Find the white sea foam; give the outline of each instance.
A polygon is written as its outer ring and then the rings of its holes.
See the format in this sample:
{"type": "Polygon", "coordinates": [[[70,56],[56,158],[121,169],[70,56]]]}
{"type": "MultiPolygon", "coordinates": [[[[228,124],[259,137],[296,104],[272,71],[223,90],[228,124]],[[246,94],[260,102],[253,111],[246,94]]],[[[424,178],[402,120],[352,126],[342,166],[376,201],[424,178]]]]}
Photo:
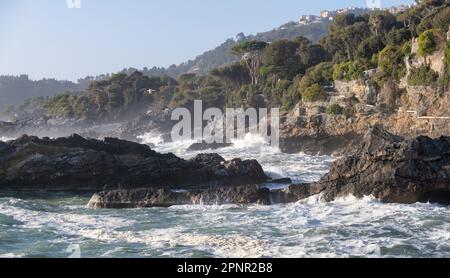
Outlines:
{"type": "Polygon", "coordinates": [[[192,144],[197,142],[197,140],[191,140],[179,141],[171,143],[163,143],[161,134],[152,133],[148,133],[139,137],[143,143],[151,143],[155,145],[155,150],[159,152],[166,153],[170,152],[186,159],[189,159],[202,152],[212,152],[217,153],[227,159],[239,158],[246,159],[256,159],[263,167],[268,176],[275,178],[290,177],[295,182],[311,182],[316,181],[321,177],[328,172],[330,164],[335,158],[328,156],[312,156],[300,153],[298,154],[282,154],[278,148],[274,148],[269,145],[262,136],[252,134],[248,134],[242,139],[232,141],[232,146],[221,148],[216,150],[198,151],[187,151],[192,144]]]}
{"type": "Polygon", "coordinates": [[[0,254],[0,258],[8,259],[9,258],[22,258],[26,255],[24,254],[20,254],[10,253],[6,253],[4,254],[0,254]]]}
{"type": "Polygon", "coordinates": [[[149,132],[137,137],[138,141],[139,139],[141,143],[144,144],[160,145],[164,143],[164,140],[162,135],[158,133],[153,132],[149,132]]]}
{"type": "MultiPolygon", "coordinates": [[[[351,256],[374,257],[450,257],[450,208],[431,204],[415,204],[411,205],[383,204],[371,196],[360,199],[353,197],[342,198],[330,203],[323,202],[320,196],[314,196],[296,203],[267,206],[241,206],[235,205],[213,206],[177,206],[166,209],[108,210],[91,210],[79,205],[79,201],[65,200],[63,206],[41,200],[37,203],[17,198],[0,198],[0,237],[3,231],[9,237],[18,237],[17,241],[34,241],[36,233],[45,234],[43,242],[48,244],[48,255],[59,254],[60,250],[52,247],[68,244],[80,244],[82,253],[90,256],[187,257],[193,256],[240,257],[347,257],[351,256]],[[9,218],[19,222],[13,224],[9,218]],[[5,222],[1,223],[2,215],[5,222]]],[[[238,157],[245,159],[257,159],[269,175],[275,177],[291,177],[296,182],[308,182],[317,180],[327,172],[334,158],[326,156],[311,156],[303,154],[283,154],[265,145],[261,139],[250,136],[229,146],[215,151],[227,159],[238,157]]],[[[185,158],[189,158],[199,153],[186,151],[195,140],[165,144],[156,133],[141,140],[156,143],[156,150],[162,152],[173,152],[185,158]]],[[[29,255],[37,247],[29,246],[20,250],[20,243],[18,249],[2,251],[6,257],[29,255]]]]}
{"type": "Polygon", "coordinates": [[[21,222],[23,228],[30,229],[50,228],[63,230],[68,233],[75,233],[84,227],[117,228],[131,225],[133,222],[126,219],[97,215],[88,215],[73,213],[64,213],[39,211],[23,208],[24,204],[24,201],[17,199],[12,199],[10,202],[0,203],[0,213],[4,215],[12,217],[17,221],[21,222]]]}
{"type": "Polygon", "coordinates": [[[12,140],[14,140],[14,138],[7,137],[1,136],[0,137],[0,141],[6,142],[12,140]]]}
{"type": "Polygon", "coordinates": [[[125,252],[123,247],[139,245],[138,255],[147,256],[188,256],[201,252],[210,256],[225,257],[335,257],[363,256],[368,257],[449,256],[450,222],[449,208],[430,204],[399,205],[395,204],[383,204],[372,197],[360,199],[353,197],[342,198],[330,203],[321,202],[319,195],[293,204],[267,206],[239,206],[235,205],[213,206],[177,206],[166,209],[116,210],[99,211],[80,208],[79,211],[68,210],[60,213],[34,210],[23,208],[31,204],[19,199],[0,203],[0,214],[12,217],[23,224],[19,226],[26,230],[47,230],[56,237],[56,242],[64,242],[67,237],[76,242],[98,242],[111,248],[96,250],[88,250],[100,256],[119,256],[125,252]]]}

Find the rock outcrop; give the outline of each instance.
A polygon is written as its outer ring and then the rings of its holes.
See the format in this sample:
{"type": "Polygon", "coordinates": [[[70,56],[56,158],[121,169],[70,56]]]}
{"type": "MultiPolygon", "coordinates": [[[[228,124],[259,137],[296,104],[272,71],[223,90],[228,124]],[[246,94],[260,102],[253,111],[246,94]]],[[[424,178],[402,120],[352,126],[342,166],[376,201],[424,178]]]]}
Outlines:
{"type": "MultiPolygon", "coordinates": [[[[292,203],[318,194],[325,201],[332,201],[339,197],[352,195],[360,198],[371,195],[386,203],[400,203],[409,204],[419,202],[435,202],[445,204],[450,204],[450,137],[444,137],[433,139],[423,136],[407,140],[389,133],[378,127],[372,127],[364,137],[356,153],[335,162],[327,175],[318,182],[309,184],[290,185],[287,189],[271,191],[259,186],[223,187],[200,191],[174,191],[167,189],[149,189],[106,191],[94,195],[88,206],[95,208],[167,207],[174,205],[199,204],[259,204],[292,203]]],[[[201,157],[199,163],[208,163],[201,157]]],[[[221,158],[211,156],[212,160],[221,158]]]]}
{"type": "Polygon", "coordinates": [[[168,189],[159,188],[128,190],[105,191],[94,194],[87,206],[93,208],[136,208],[159,207],[168,207],[176,205],[211,205],[234,204],[257,204],[268,205],[271,203],[270,196],[270,190],[256,185],[248,185],[250,186],[227,187],[214,188],[206,190],[182,191],[175,191],[168,189]]]}
{"type": "Polygon", "coordinates": [[[232,146],[232,144],[228,143],[211,143],[209,144],[205,142],[198,142],[200,143],[195,143],[191,145],[188,149],[190,151],[200,151],[211,150],[215,150],[232,146]]]}
{"type": "Polygon", "coordinates": [[[289,189],[285,191],[287,195],[282,197],[288,201],[302,199],[320,193],[324,201],[332,201],[336,198],[351,195],[360,197],[372,195],[383,202],[392,203],[410,203],[431,201],[450,205],[450,137],[442,137],[437,139],[421,136],[414,139],[404,140],[374,126],[365,136],[360,147],[355,154],[336,161],[327,175],[317,183],[305,185],[291,185],[289,189]]]}
{"type": "MultiPolygon", "coordinates": [[[[318,115],[295,117],[289,117],[282,123],[280,131],[280,148],[283,153],[296,153],[301,152],[314,155],[328,155],[333,154],[340,155],[349,152],[361,140],[362,136],[359,129],[361,127],[355,127],[352,120],[348,120],[343,116],[336,117],[325,114],[316,114],[318,115]]],[[[367,129],[367,122],[364,128],[367,129]]]]}
{"type": "Polygon", "coordinates": [[[105,138],[104,141],[88,139],[75,135],[69,137],[54,139],[23,136],[16,140],[0,144],[0,190],[64,190],[83,191],[87,190],[98,191],[108,189],[152,187],[175,188],[208,188],[216,186],[222,186],[250,184],[256,184],[266,181],[267,177],[258,162],[254,160],[243,161],[239,159],[226,161],[218,155],[212,154],[202,154],[190,160],[181,159],[172,154],[161,154],[154,151],[148,146],[112,138],[105,138]]]}

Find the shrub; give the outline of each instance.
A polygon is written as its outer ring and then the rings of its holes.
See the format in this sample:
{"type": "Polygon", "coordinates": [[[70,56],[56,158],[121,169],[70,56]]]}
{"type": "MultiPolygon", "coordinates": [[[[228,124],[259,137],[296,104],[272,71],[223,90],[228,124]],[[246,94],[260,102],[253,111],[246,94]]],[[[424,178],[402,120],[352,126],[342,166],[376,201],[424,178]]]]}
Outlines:
{"type": "Polygon", "coordinates": [[[355,61],[351,61],[335,65],[334,67],[333,74],[333,79],[336,80],[344,80],[348,81],[353,80],[360,79],[364,77],[364,71],[369,69],[372,66],[370,62],[365,60],[357,60],[355,61]]]}
{"type": "Polygon", "coordinates": [[[448,91],[450,88],[450,73],[447,71],[439,78],[438,83],[440,87],[443,91],[448,91]]]}
{"type": "Polygon", "coordinates": [[[388,43],[390,44],[399,45],[411,39],[411,33],[409,30],[405,29],[401,28],[403,29],[393,29],[387,34],[386,38],[388,43]]]}
{"type": "Polygon", "coordinates": [[[438,74],[431,69],[430,67],[426,66],[422,66],[417,68],[412,68],[410,74],[408,78],[408,85],[415,86],[428,86],[437,81],[438,77],[438,74]]]}
{"type": "Polygon", "coordinates": [[[434,52],[436,45],[436,39],[433,30],[428,30],[424,32],[419,36],[419,42],[418,40],[419,46],[419,55],[423,57],[424,56],[432,54],[434,52]]]}
{"type": "Polygon", "coordinates": [[[411,55],[412,49],[412,44],[411,42],[407,42],[403,44],[401,51],[403,55],[403,56],[407,57],[405,56],[411,55]]]}
{"type": "Polygon", "coordinates": [[[449,70],[450,68],[450,40],[448,41],[447,42],[445,46],[445,58],[446,64],[449,70]]]}
{"type": "Polygon", "coordinates": [[[308,102],[313,102],[318,101],[326,99],[325,98],[322,88],[319,84],[316,83],[309,87],[305,89],[302,95],[302,97],[303,101],[308,102]]]}
{"type": "Polygon", "coordinates": [[[339,104],[333,104],[328,107],[326,112],[329,114],[334,115],[339,115],[343,114],[344,110],[339,104]]]}
{"type": "Polygon", "coordinates": [[[378,71],[375,77],[375,81],[380,88],[384,82],[389,78],[395,78],[393,79],[398,80],[405,75],[406,71],[403,61],[404,56],[400,47],[392,45],[388,45],[379,53],[375,57],[378,61],[378,71]]]}
{"type": "Polygon", "coordinates": [[[301,88],[300,84],[303,76],[299,75],[295,77],[293,82],[288,89],[286,93],[287,94],[284,94],[282,98],[282,102],[283,110],[287,111],[292,108],[299,102],[300,102],[302,96],[301,93],[301,88]]]}
{"type": "Polygon", "coordinates": [[[355,115],[355,111],[351,108],[345,108],[343,111],[343,115],[348,119],[353,117],[355,115]]]}

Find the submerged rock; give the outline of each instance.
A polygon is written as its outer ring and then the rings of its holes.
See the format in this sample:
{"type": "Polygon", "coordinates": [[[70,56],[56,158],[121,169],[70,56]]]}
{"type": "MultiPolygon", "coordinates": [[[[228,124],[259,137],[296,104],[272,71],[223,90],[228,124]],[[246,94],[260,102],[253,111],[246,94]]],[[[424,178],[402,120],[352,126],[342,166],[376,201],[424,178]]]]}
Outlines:
{"type": "Polygon", "coordinates": [[[200,151],[211,150],[215,150],[232,146],[232,144],[228,143],[211,143],[209,144],[205,142],[201,142],[199,143],[195,143],[191,145],[188,149],[190,151],[200,151]]]}
{"type": "Polygon", "coordinates": [[[206,154],[200,155],[190,160],[184,160],[172,154],[161,154],[152,150],[149,146],[112,138],[105,138],[104,141],[88,139],[75,135],[69,137],[54,139],[23,136],[18,139],[0,145],[0,190],[67,190],[82,191],[89,190],[96,191],[108,189],[152,187],[179,188],[207,188],[215,186],[224,186],[250,184],[256,184],[266,181],[267,177],[262,168],[256,160],[249,160],[245,161],[238,159],[227,161],[215,154],[206,154]]]}
{"type": "Polygon", "coordinates": [[[213,188],[206,190],[182,191],[175,191],[165,188],[135,189],[137,190],[124,190],[106,191],[94,194],[87,206],[93,208],[136,208],[159,207],[168,207],[176,205],[211,205],[234,204],[260,204],[267,205],[271,203],[270,198],[270,193],[269,189],[254,185],[249,186],[227,187],[213,188]]]}

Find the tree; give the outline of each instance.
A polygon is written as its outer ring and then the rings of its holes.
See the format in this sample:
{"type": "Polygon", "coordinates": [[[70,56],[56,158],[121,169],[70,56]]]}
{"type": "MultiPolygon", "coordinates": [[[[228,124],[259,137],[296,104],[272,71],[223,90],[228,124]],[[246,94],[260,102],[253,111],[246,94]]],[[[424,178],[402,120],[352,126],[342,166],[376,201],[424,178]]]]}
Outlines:
{"type": "Polygon", "coordinates": [[[383,40],[383,37],[379,35],[374,35],[376,36],[371,36],[363,41],[357,48],[356,53],[357,58],[362,58],[369,59],[375,54],[382,50],[385,46],[385,44],[383,40]]]}
{"type": "Polygon", "coordinates": [[[333,56],[333,60],[337,62],[342,62],[355,59],[355,48],[371,35],[371,31],[367,22],[362,20],[355,21],[353,17],[348,18],[342,15],[338,17],[330,28],[330,33],[321,40],[321,45],[333,56]]]}
{"type": "Polygon", "coordinates": [[[402,23],[404,29],[409,31],[410,32],[410,36],[413,37],[417,35],[417,34],[416,30],[422,19],[422,16],[419,7],[415,7],[409,9],[402,13],[397,16],[397,20],[401,23],[402,23]]]}
{"type": "Polygon", "coordinates": [[[228,66],[220,68],[213,69],[210,74],[217,77],[225,79],[230,82],[236,87],[239,87],[250,82],[250,77],[249,72],[246,66],[242,65],[239,61],[228,66]]]}
{"type": "Polygon", "coordinates": [[[387,79],[391,77],[398,80],[405,75],[406,71],[403,60],[404,56],[402,46],[388,45],[376,56],[378,65],[378,70],[376,78],[377,83],[381,86],[387,79]]]}
{"type": "Polygon", "coordinates": [[[354,58],[355,54],[354,48],[360,44],[363,41],[370,35],[370,32],[368,26],[366,22],[359,22],[355,24],[348,27],[341,33],[341,37],[345,45],[348,60],[352,60],[354,58]]]}
{"type": "Polygon", "coordinates": [[[89,98],[85,96],[82,96],[77,98],[73,105],[73,111],[76,116],[83,119],[91,119],[95,114],[95,109],[89,98]]]}
{"type": "Polygon", "coordinates": [[[335,16],[333,22],[333,23],[330,27],[330,31],[333,32],[335,32],[341,29],[354,24],[355,22],[355,15],[351,13],[350,14],[344,13],[346,14],[340,14],[335,16]]]}
{"type": "Polygon", "coordinates": [[[369,23],[371,31],[377,36],[380,34],[387,32],[395,25],[396,21],[396,19],[394,15],[387,11],[377,11],[372,14],[369,18],[369,23]]]}
{"type": "Polygon", "coordinates": [[[326,61],[330,60],[330,54],[326,51],[322,45],[316,44],[310,44],[300,48],[299,52],[300,56],[301,62],[303,69],[302,73],[303,72],[307,69],[326,61]]]}
{"type": "Polygon", "coordinates": [[[268,46],[264,54],[263,58],[263,62],[264,66],[261,73],[264,75],[274,74],[277,79],[283,79],[292,80],[293,77],[299,73],[302,68],[300,57],[297,52],[298,44],[292,41],[285,40],[281,40],[272,43],[268,46]]]}
{"type": "Polygon", "coordinates": [[[252,85],[258,85],[260,78],[260,74],[259,69],[261,65],[263,52],[267,47],[268,44],[266,42],[258,41],[246,41],[235,45],[232,49],[232,54],[240,56],[246,65],[249,70],[251,78],[252,85]]]}
{"type": "Polygon", "coordinates": [[[432,28],[435,29],[440,29],[446,31],[448,30],[450,22],[450,6],[446,6],[448,7],[443,8],[433,17],[432,24],[432,28]]]}
{"type": "Polygon", "coordinates": [[[405,42],[410,40],[411,38],[411,34],[409,30],[404,28],[400,28],[402,29],[393,29],[387,34],[386,39],[387,43],[397,45],[402,44],[405,42]]]}

